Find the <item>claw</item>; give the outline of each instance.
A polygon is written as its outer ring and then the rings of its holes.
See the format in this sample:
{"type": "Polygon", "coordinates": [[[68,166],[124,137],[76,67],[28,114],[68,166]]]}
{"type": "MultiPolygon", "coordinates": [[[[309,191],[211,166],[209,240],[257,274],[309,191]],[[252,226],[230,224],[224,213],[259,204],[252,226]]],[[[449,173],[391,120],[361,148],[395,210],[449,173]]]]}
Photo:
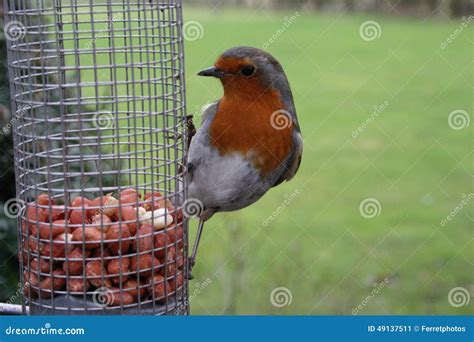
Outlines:
{"type": "Polygon", "coordinates": [[[190,280],[194,279],[194,276],[192,274],[192,269],[195,263],[195,259],[194,261],[191,256],[190,258],[189,256],[188,261],[188,280],[190,280]]]}
{"type": "Polygon", "coordinates": [[[183,134],[182,134],[178,132],[169,132],[165,131],[164,133],[164,137],[165,139],[174,140],[178,140],[183,138],[183,134]]]}

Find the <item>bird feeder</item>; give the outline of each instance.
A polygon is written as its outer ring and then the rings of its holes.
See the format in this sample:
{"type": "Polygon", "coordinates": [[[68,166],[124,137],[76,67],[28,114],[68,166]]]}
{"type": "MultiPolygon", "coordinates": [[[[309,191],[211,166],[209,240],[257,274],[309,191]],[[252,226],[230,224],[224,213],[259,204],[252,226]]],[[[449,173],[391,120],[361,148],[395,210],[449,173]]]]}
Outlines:
{"type": "Polygon", "coordinates": [[[185,98],[181,1],[77,0],[5,0],[5,34],[7,38],[14,142],[17,203],[21,208],[18,215],[18,231],[21,284],[23,292],[23,312],[37,315],[66,314],[89,315],[122,314],[180,315],[188,313],[187,264],[187,222],[179,210],[187,189],[181,174],[185,161],[185,98]]]}

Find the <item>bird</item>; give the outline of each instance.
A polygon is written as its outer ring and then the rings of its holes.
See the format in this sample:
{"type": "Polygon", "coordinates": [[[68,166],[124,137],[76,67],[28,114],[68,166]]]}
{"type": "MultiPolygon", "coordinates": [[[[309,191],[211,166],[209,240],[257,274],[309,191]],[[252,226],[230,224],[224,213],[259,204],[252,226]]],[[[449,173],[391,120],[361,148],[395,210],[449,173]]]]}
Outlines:
{"type": "Polygon", "coordinates": [[[214,65],[199,72],[198,76],[217,78],[223,85],[223,95],[220,99],[207,105],[202,111],[201,126],[191,139],[187,153],[187,200],[198,204],[200,210],[193,216],[199,219],[198,230],[189,263],[190,271],[194,265],[205,222],[216,213],[240,210],[256,202],[269,190],[285,181],[291,180],[298,170],[302,159],[303,141],[296,113],[292,92],[286,75],[279,61],[267,52],[258,48],[247,46],[237,46],[224,51],[218,58],[214,65]]]}

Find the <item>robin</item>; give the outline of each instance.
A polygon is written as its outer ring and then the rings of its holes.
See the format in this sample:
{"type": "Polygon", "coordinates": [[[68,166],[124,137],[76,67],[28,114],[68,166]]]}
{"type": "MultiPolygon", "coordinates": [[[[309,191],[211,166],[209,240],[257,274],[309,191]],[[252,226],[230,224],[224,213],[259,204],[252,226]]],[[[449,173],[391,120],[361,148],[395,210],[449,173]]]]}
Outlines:
{"type": "Polygon", "coordinates": [[[260,199],[269,189],[293,178],[299,167],[301,161],[303,145],[292,94],[287,78],[280,63],[268,53],[257,48],[241,46],[232,48],[222,53],[214,65],[199,72],[199,76],[213,77],[219,79],[223,85],[224,93],[221,99],[207,106],[202,115],[202,123],[196,134],[192,139],[189,147],[187,172],[188,190],[188,202],[198,203],[200,209],[197,215],[200,220],[196,239],[190,259],[190,269],[194,265],[197,251],[205,222],[217,212],[232,211],[244,208],[260,199]]]}

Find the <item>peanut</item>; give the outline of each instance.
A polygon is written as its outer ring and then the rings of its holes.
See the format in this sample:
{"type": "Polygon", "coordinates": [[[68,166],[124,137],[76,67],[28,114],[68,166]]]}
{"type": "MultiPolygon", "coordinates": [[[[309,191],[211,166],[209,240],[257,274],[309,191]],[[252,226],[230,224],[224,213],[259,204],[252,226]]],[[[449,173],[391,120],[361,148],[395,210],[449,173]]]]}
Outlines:
{"type": "Polygon", "coordinates": [[[162,299],[167,295],[171,294],[172,290],[170,286],[167,281],[166,281],[162,275],[156,275],[154,276],[149,278],[147,283],[149,287],[148,288],[148,292],[153,296],[155,301],[156,300],[162,299]]]}
{"type": "Polygon", "coordinates": [[[98,288],[106,286],[104,287],[110,288],[112,285],[107,273],[105,269],[102,265],[101,261],[95,260],[96,261],[91,261],[87,263],[86,268],[86,275],[89,282],[94,286],[98,288]]]}
{"type": "Polygon", "coordinates": [[[87,291],[90,286],[90,284],[86,279],[85,281],[81,278],[72,278],[68,280],[67,285],[68,290],[74,294],[82,294],[87,291]]]}
{"type": "Polygon", "coordinates": [[[146,254],[138,256],[132,256],[130,261],[130,271],[140,273],[144,277],[148,277],[152,275],[152,266],[155,270],[155,273],[157,273],[161,265],[159,259],[155,257],[150,254],[146,254]]]}
{"type": "Polygon", "coordinates": [[[138,298],[140,294],[140,299],[144,298],[146,294],[146,288],[142,285],[144,285],[142,281],[141,285],[137,280],[133,279],[129,279],[128,281],[124,283],[123,288],[123,290],[130,293],[134,298],[138,298]]]}
{"type": "Polygon", "coordinates": [[[150,252],[153,248],[154,235],[153,237],[154,228],[151,225],[147,224],[143,224],[139,229],[136,236],[136,240],[133,241],[134,247],[133,245],[135,251],[142,252],[150,252]]]}
{"type": "Polygon", "coordinates": [[[69,275],[78,275],[82,273],[83,269],[83,257],[84,257],[83,253],[82,248],[76,247],[71,252],[67,254],[67,259],[63,264],[63,270],[69,275]]]}
{"type": "Polygon", "coordinates": [[[109,246],[108,248],[109,252],[113,255],[124,254],[129,250],[131,242],[130,238],[131,236],[127,226],[124,224],[115,224],[108,229],[107,236],[107,240],[116,240],[112,242],[109,242],[109,246]],[[120,240],[121,237],[121,242],[120,240]]]}
{"type": "Polygon", "coordinates": [[[123,306],[132,304],[135,302],[135,298],[128,292],[124,291],[120,291],[120,289],[116,287],[112,287],[114,288],[111,288],[108,295],[110,296],[110,300],[109,305],[112,306],[123,306]]]}
{"type": "Polygon", "coordinates": [[[101,233],[98,229],[91,227],[80,227],[73,232],[73,239],[74,241],[83,242],[85,241],[85,248],[88,249],[94,249],[100,247],[101,243],[101,233]]]}

